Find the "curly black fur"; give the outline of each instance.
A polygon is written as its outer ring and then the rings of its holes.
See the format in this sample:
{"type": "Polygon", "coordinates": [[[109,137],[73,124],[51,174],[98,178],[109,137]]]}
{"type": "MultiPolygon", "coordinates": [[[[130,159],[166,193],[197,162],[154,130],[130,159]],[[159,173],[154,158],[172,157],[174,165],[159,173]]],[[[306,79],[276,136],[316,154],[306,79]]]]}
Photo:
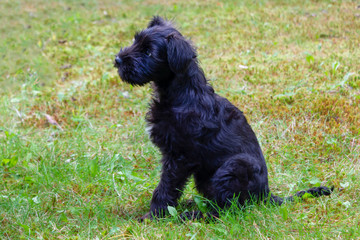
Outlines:
{"type": "MultiPolygon", "coordinates": [[[[189,40],[185,39],[171,23],[159,17],[154,17],[147,28],[135,35],[134,42],[131,46],[120,50],[115,59],[115,65],[122,80],[133,85],[142,85],[153,81],[154,95],[150,110],[146,118],[150,128],[150,137],[154,144],[159,147],[162,154],[162,171],[161,180],[152,197],[150,211],[145,217],[162,216],[167,212],[167,206],[175,206],[189,177],[193,174],[198,191],[222,208],[226,207],[235,196],[242,206],[250,199],[262,200],[268,198],[273,202],[280,204],[285,200],[292,200],[293,196],[285,199],[271,195],[268,184],[268,173],[264,157],[255,134],[241,111],[226,99],[216,94],[213,89],[208,83],[202,70],[199,66],[195,49],[189,40]]],[[[324,187],[318,187],[305,191],[315,196],[330,195],[331,189],[324,187]]],[[[305,190],[295,195],[302,196],[305,190]]]]}

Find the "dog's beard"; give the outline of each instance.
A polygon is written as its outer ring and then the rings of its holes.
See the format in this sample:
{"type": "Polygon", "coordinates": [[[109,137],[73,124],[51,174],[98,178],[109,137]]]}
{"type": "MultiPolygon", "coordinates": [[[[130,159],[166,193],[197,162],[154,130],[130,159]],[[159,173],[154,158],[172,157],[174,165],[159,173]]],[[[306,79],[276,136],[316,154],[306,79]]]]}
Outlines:
{"type": "Polygon", "coordinates": [[[137,59],[134,59],[126,63],[120,65],[116,64],[115,65],[118,69],[118,73],[120,77],[123,81],[132,85],[136,85],[141,86],[146,84],[152,81],[157,83],[161,85],[166,84],[174,77],[174,73],[169,69],[167,62],[160,59],[148,61],[145,61],[137,59]]]}
{"type": "Polygon", "coordinates": [[[139,64],[132,64],[130,65],[128,64],[125,65],[117,66],[118,70],[118,73],[120,77],[123,81],[132,85],[137,85],[141,86],[144,85],[152,80],[149,73],[143,72],[139,72],[139,69],[143,69],[142,66],[136,66],[139,64]]]}

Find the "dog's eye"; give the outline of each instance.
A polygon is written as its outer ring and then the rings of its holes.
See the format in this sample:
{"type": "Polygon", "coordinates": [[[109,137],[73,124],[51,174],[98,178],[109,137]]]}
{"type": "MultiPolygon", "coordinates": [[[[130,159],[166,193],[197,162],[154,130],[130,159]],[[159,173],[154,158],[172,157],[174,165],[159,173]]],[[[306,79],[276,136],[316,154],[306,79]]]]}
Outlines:
{"type": "Polygon", "coordinates": [[[145,52],[146,55],[150,57],[152,55],[150,50],[148,48],[145,52]]]}

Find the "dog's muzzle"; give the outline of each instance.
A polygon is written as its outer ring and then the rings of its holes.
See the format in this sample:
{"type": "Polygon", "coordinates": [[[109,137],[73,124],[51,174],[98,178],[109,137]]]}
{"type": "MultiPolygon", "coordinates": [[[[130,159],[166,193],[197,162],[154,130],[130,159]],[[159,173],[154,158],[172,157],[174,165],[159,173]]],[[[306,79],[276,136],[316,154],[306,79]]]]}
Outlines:
{"type": "Polygon", "coordinates": [[[121,58],[118,56],[116,56],[115,61],[116,64],[119,65],[123,62],[121,58]]]}

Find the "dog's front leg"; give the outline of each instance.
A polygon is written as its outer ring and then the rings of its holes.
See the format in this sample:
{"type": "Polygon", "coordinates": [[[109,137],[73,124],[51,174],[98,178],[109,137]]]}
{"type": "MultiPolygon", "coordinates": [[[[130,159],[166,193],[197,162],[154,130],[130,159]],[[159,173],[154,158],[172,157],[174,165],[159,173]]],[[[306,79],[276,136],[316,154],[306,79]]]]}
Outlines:
{"type": "Polygon", "coordinates": [[[148,218],[152,219],[154,217],[163,217],[168,213],[167,206],[177,206],[177,201],[181,195],[182,191],[187,179],[191,174],[191,167],[186,167],[186,164],[184,163],[184,159],[178,158],[174,158],[164,157],[162,161],[163,162],[161,179],[159,184],[155,190],[152,197],[150,209],[150,212],[143,216],[142,219],[148,218]]]}

